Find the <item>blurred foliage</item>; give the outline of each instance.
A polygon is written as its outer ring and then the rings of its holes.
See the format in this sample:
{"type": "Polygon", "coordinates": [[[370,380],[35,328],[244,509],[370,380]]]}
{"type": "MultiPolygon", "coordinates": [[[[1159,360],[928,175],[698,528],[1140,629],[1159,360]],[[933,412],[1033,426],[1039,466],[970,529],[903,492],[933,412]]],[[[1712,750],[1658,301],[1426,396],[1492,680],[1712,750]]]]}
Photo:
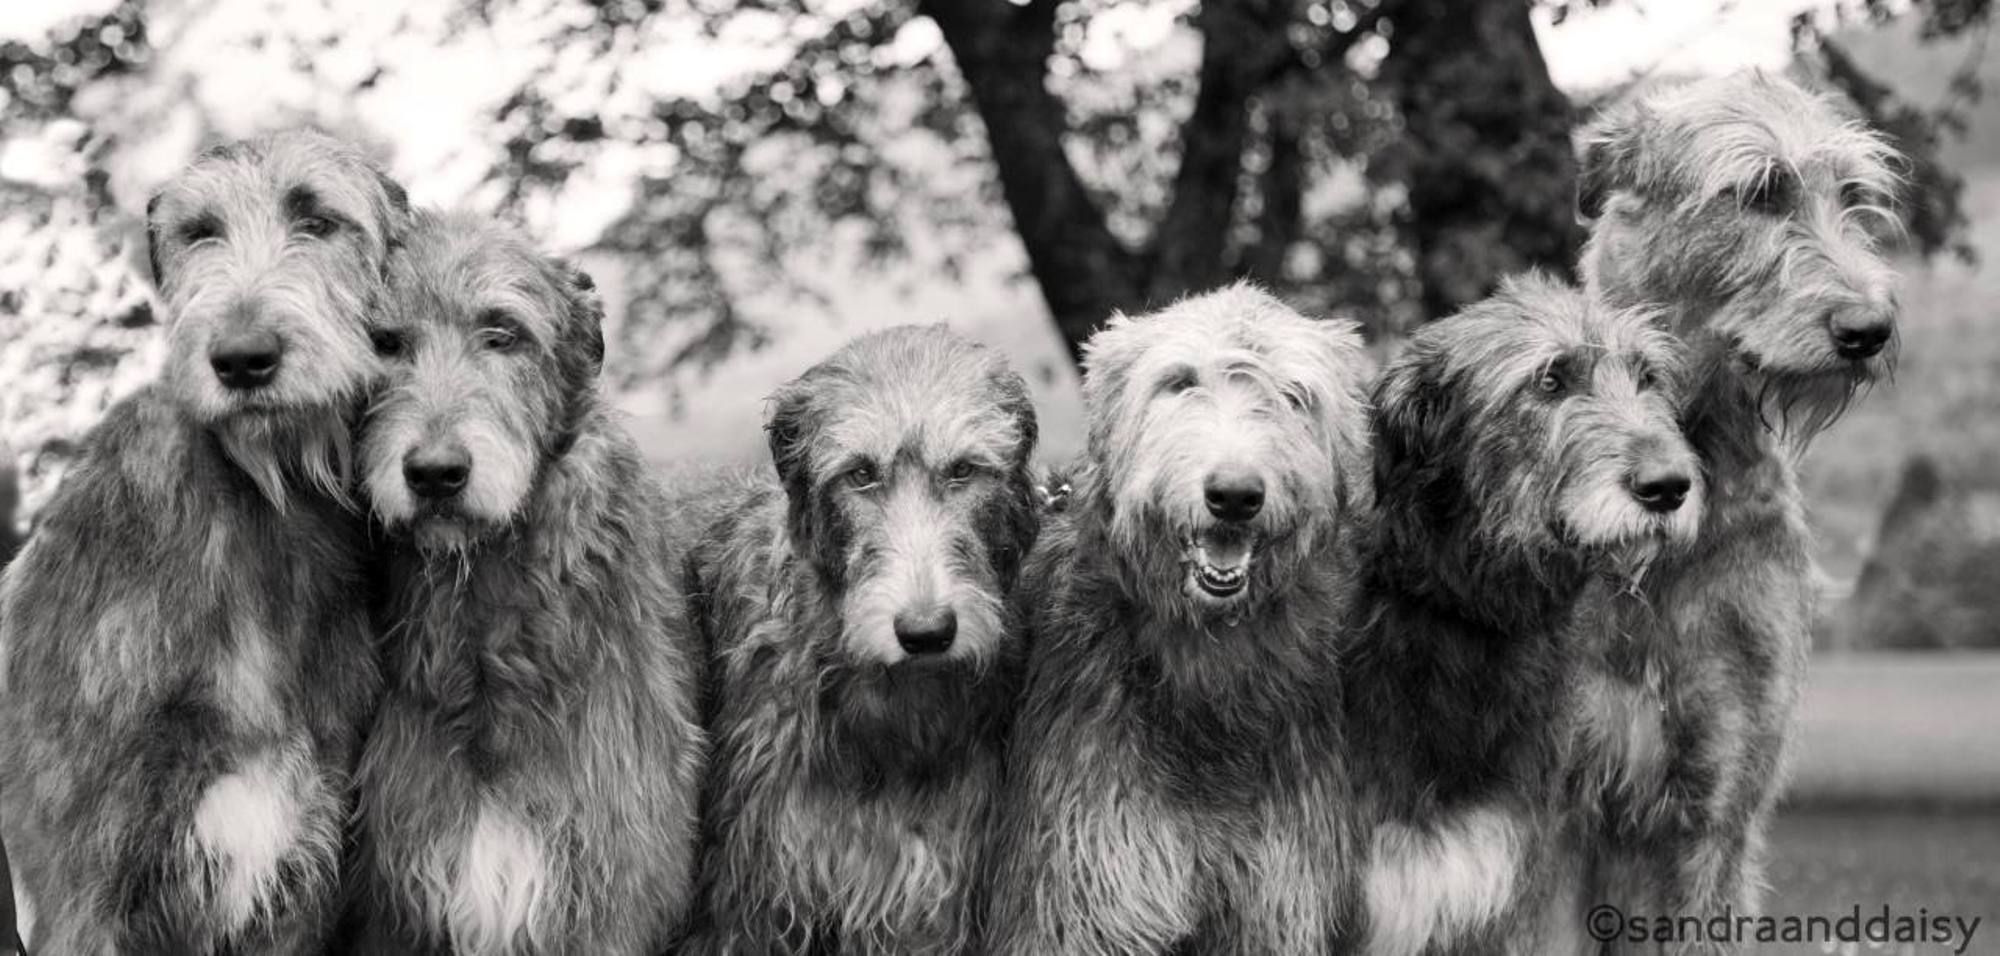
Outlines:
{"type": "MultiPolygon", "coordinates": [[[[1566,270],[1575,247],[1567,134],[1578,112],[1550,83],[1529,16],[1628,0],[874,0],[474,0],[424,7],[337,0],[281,5],[252,0],[119,0],[38,40],[0,46],[0,431],[19,448],[33,504],[76,436],[158,360],[136,220],[147,192],[204,141],[307,120],[375,143],[422,198],[494,210],[522,221],[560,251],[615,271],[609,372],[616,388],[645,388],[783,334],[787,317],[823,315],[831,292],[860,283],[949,282],[982,263],[1018,261],[1073,347],[1113,309],[1142,309],[1238,275],[1260,279],[1309,312],[1351,314],[1373,330],[1407,328],[1483,294],[1501,274],[1535,264],[1566,270]],[[398,82],[443,69],[504,87],[467,124],[419,150],[382,131],[398,82]]],[[[1830,39],[1835,25],[1802,22],[1797,42],[1917,159],[1910,234],[1925,254],[1962,245],[1957,178],[1934,162],[1936,148],[1977,102],[1977,85],[1954,87],[1953,103],[1912,105],[1863,80],[1830,39]]],[[[1990,0],[1918,2],[1926,38],[1983,32],[1991,20],[1990,0]]],[[[1868,0],[1842,22],[1879,22],[1901,6],[1868,0]]]]}

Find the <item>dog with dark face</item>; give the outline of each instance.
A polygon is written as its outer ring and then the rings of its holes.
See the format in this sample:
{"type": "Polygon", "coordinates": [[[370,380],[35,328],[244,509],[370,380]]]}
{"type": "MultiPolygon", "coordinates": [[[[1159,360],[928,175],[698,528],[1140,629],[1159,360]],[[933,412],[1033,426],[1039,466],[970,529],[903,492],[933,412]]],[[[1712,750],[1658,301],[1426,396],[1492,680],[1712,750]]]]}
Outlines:
{"type": "Polygon", "coordinates": [[[1020,716],[1009,746],[1003,841],[986,928],[998,954],[1321,953],[1334,942],[1347,912],[1355,852],[1349,781],[1342,754],[1339,660],[1358,587],[1357,553],[1372,502],[1364,389],[1370,366],[1350,323],[1308,320],[1261,291],[1240,284],[1186,299],[1150,316],[1115,317],[1085,350],[1087,449],[1067,503],[1048,518],[1022,587],[1032,657],[1020,716]]]}
{"type": "Polygon", "coordinates": [[[941,327],[903,327],[859,338],[778,391],[766,426],[778,483],[740,482],[688,562],[699,620],[710,643],[716,684],[710,721],[716,749],[705,806],[701,923],[692,952],[724,954],[823,953],[872,954],[957,953],[974,944],[976,882],[987,858],[1000,771],[1000,749],[1018,685],[1021,644],[1007,601],[1037,530],[1038,505],[1030,461],[1038,426],[1024,383],[997,354],[941,327]]]}
{"type": "Polygon", "coordinates": [[[46,953],[317,952],[335,908],[341,827],[349,814],[348,776],[378,682],[367,615],[364,523],[349,501],[349,433],[381,368],[368,337],[388,251],[408,225],[404,194],[352,145],[303,131],[207,151],[154,197],[146,217],[153,265],[169,319],[169,354],[160,380],[110,409],[0,586],[0,764],[11,776],[0,792],[0,819],[27,902],[29,943],[46,953]]]}
{"type": "Polygon", "coordinates": [[[364,953],[653,955],[676,939],[690,899],[698,796],[706,746],[697,722],[700,659],[669,546],[666,497],[598,396],[602,311],[588,277],[537,252],[520,236],[491,222],[463,215],[422,216],[390,263],[390,310],[378,335],[390,375],[364,426],[360,455],[369,505],[389,537],[385,626],[386,689],[359,766],[358,872],[364,953]]]}
{"type": "Polygon", "coordinates": [[[1680,415],[1707,480],[1707,512],[1693,546],[1658,560],[1638,588],[1605,588],[1586,607],[1585,674],[1577,723],[1578,844],[1573,865],[1581,895],[1566,920],[1575,927],[1592,904],[1615,904],[1628,913],[1702,918],[1755,912],[1761,892],[1763,832],[1780,789],[1817,599],[1811,541],[1792,464],[1812,437],[1836,420],[1858,390],[1885,374],[1894,355],[1895,277],[1874,243],[1894,182],[1894,150],[1824,98],[1780,78],[1744,73],[1651,90],[1595,119],[1580,136],[1580,210],[1592,223],[1581,267],[1590,289],[1614,305],[1653,308],[1690,354],[1691,380],[1680,415]]]}
{"type": "Polygon", "coordinates": [[[1495,296],[1420,330],[1377,382],[1374,396],[1379,533],[1368,557],[1366,623],[1345,666],[1348,731],[1369,841],[1364,879],[1367,954],[1537,952],[1529,932],[1548,893],[1543,850],[1558,831],[1568,696],[1575,687],[1570,636],[1579,603],[1593,579],[1634,587],[1660,553],[1695,536],[1702,494],[1698,464],[1675,423],[1680,367],[1674,342],[1641,312],[1610,310],[1554,280],[1531,275],[1507,280],[1495,296]]]}

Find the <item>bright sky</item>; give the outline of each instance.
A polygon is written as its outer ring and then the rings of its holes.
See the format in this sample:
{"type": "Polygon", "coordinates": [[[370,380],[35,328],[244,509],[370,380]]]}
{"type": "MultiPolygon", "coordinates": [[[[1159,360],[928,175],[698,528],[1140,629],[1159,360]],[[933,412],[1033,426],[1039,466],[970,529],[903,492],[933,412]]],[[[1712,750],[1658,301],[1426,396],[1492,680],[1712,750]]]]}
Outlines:
{"type": "Polygon", "coordinates": [[[1828,0],[1622,0],[1606,7],[1574,13],[1561,27],[1549,27],[1547,13],[1537,13],[1537,32],[1554,81],[1567,90],[1590,90],[1622,82],[1642,73],[1677,74],[1726,72],[1747,67],[1782,68],[1790,60],[1790,21],[1799,11],[1832,7],[1828,0]]]}
{"type": "MultiPolygon", "coordinates": [[[[1748,66],[1781,67],[1789,59],[1789,18],[1801,9],[1830,6],[1829,0],[1620,0],[1606,8],[1575,13],[1561,28],[1549,28],[1546,15],[1538,15],[1538,31],[1555,80],[1567,89],[1591,89],[1630,78],[1636,72],[1656,69],[1668,72],[1719,72],[1748,66]]],[[[117,0],[13,0],[0,4],[0,40],[37,38],[72,16],[105,12],[116,5],[117,0]]],[[[1163,41],[1169,29],[1159,21],[1187,4],[1173,0],[1143,0],[1111,7],[1102,17],[1129,49],[1163,41]]],[[[690,62],[689,82],[712,82],[734,72],[707,62],[690,62]]]]}

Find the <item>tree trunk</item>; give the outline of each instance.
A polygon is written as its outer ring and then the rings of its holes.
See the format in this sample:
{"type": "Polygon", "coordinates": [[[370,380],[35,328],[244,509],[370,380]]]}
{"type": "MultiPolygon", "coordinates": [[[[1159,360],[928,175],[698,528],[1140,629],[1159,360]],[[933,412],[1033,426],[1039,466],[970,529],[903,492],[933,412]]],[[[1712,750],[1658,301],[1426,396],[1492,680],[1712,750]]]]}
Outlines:
{"type": "Polygon", "coordinates": [[[1237,0],[1203,3],[1196,18],[1204,43],[1194,110],[1179,131],[1182,151],[1170,206],[1155,235],[1148,287],[1151,299],[1160,302],[1228,281],[1232,271],[1225,258],[1234,209],[1240,190],[1243,155],[1248,138],[1250,98],[1292,54],[1285,30],[1294,5],[1288,0],[1237,0]]]}
{"type": "Polygon", "coordinates": [[[1428,317],[1438,318],[1489,293],[1503,275],[1537,265],[1570,274],[1582,236],[1573,215],[1574,162],[1569,144],[1575,109],[1553,83],[1535,37],[1527,0],[1385,0],[1394,33],[1378,80],[1390,91],[1404,122],[1403,138],[1377,166],[1408,189],[1409,217],[1406,234],[1417,260],[1428,317]]]}
{"type": "Polygon", "coordinates": [[[1004,196],[1048,307],[1073,358],[1080,358],[1082,342],[1115,310],[1138,310],[1146,301],[1140,260],[1118,241],[1065,154],[1061,140],[1066,128],[1065,108],[1045,86],[1046,63],[1053,50],[1055,0],[1037,0],[1023,7],[999,0],[923,0],[919,9],[937,23],[971,91],[974,105],[987,129],[1004,196]]]}

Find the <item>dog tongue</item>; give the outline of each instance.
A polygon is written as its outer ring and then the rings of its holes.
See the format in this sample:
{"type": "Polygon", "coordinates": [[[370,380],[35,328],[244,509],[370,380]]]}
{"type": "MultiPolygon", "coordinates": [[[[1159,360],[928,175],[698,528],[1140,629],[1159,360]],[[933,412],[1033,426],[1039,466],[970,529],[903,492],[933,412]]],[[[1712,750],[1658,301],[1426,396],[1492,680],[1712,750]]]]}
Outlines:
{"type": "Polygon", "coordinates": [[[1198,557],[1202,563],[1215,570],[1227,571],[1240,568],[1248,563],[1251,553],[1251,539],[1246,535],[1221,535],[1212,533],[1203,535],[1197,543],[1198,557]]]}

